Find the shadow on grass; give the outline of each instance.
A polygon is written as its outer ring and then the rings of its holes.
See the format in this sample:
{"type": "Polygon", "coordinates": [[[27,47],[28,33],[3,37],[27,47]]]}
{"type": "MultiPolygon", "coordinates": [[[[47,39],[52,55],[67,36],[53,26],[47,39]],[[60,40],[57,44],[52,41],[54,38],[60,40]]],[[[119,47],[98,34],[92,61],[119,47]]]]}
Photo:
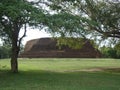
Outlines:
{"type": "Polygon", "coordinates": [[[44,71],[40,70],[40,71],[35,70],[25,71],[21,71],[17,74],[14,74],[7,70],[1,70],[0,73],[0,89],[3,90],[119,90],[120,88],[120,74],[115,74],[103,72],[58,72],[44,71]]]}

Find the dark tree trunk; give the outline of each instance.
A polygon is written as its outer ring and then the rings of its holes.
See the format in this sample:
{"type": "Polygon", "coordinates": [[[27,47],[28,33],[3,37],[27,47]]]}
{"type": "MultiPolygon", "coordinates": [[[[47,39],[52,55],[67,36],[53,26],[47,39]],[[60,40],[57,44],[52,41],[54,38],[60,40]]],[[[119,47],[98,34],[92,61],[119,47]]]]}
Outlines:
{"type": "Polygon", "coordinates": [[[12,51],[11,64],[11,71],[15,73],[19,72],[18,71],[18,62],[17,57],[18,59],[18,55],[17,46],[15,50],[15,48],[12,49],[12,51]]]}
{"type": "Polygon", "coordinates": [[[12,56],[11,61],[11,70],[13,73],[17,73],[18,71],[18,62],[16,57],[12,56]]]}
{"type": "Polygon", "coordinates": [[[19,48],[17,45],[17,41],[14,41],[12,45],[12,50],[11,63],[11,71],[15,73],[19,72],[18,71],[18,60],[19,48]]]}
{"type": "Polygon", "coordinates": [[[18,71],[18,57],[20,49],[20,45],[22,40],[26,35],[26,23],[24,27],[25,27],[24,33],[22,37],[20,39],[19,34],[20,29],[22,26],[22,24],[17,22],[14,22],[13,27],[11,30],[12,32],[11,40],[12,42],[11,41],[12,45],[12,50],[11,63],[11,70],[13,73],[17,73],[18,71]]]}
{"type": "Polygon", "coordinates": [[[17,73],[18,71],[18,56],[20,48],[19,44],[18,43],[19,30],[16,25],[14,25],[15,27],[13,30],[12,35],[12,39],[11,37],[12,43],[12,50],[11,54],[12,52],[11,61],[11,70],[13,73],[17,73]]]}

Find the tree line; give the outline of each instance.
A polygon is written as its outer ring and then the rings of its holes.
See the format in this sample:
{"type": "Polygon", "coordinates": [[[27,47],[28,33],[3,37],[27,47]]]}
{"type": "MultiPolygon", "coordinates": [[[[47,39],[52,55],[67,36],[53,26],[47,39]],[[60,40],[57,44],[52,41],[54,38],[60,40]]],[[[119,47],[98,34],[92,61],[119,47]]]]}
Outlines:
{"type": "Polygon", "coordinates": [[[0,45],[0,59],[9,58],[11,57],[11,47],[8,45],[0,45]]]}

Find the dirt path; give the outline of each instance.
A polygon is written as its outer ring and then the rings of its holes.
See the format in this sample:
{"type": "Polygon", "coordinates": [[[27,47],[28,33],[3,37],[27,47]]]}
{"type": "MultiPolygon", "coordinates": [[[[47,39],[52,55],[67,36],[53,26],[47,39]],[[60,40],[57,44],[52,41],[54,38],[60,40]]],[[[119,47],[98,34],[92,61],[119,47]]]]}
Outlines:
{"type": "Polygon", "coordinates": [[[64,71],[67,72],[77,72],[81,71],[88,72],[94,72],[107,71],[116,72],[120,73],[120,68],[92,68],[88,69],[84,69],[78,70],[74,70],[64,71]]]}

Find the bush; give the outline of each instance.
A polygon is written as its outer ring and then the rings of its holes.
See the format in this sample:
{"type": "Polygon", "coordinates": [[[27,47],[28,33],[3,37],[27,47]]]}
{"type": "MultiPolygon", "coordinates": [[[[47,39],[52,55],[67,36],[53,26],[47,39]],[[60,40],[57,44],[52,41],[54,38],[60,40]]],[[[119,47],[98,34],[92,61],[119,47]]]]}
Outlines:
{"type": "Polygon", "coordinates": [[[100,48],[100,50],[103,55],[103,57],[108,58],[120,58],[120,43],[117,44],[113,47],[108,47],[104,46],[100,48]]]}
{"type": "Polygon", "coordinates": [[[11,54],[11,47],[8,45],[2,45],[4,46],[0,46],[0,59],[6,58],[10,58],[11,54]]]}

